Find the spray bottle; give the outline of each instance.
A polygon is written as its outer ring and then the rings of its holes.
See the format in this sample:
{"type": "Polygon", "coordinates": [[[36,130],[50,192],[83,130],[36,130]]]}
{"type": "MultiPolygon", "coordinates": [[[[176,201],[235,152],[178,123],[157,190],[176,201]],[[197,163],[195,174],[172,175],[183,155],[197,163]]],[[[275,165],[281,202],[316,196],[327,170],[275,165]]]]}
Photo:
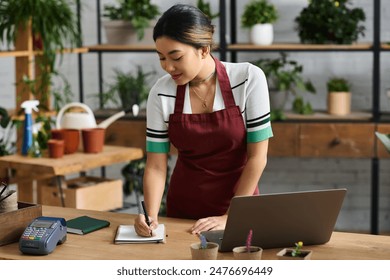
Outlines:
{"type": "Polygon", "coordinates": [[[27,100],[22,103],[21,106],[25,111],[24,129],[23,134],[22,154],[24,155],[28,155],[28,152],[30,148],[33,144],[33,127],[32,110],[38,112],[38,110],[37,106],[39,105],[39,101],[37,100],[27,100]]]}

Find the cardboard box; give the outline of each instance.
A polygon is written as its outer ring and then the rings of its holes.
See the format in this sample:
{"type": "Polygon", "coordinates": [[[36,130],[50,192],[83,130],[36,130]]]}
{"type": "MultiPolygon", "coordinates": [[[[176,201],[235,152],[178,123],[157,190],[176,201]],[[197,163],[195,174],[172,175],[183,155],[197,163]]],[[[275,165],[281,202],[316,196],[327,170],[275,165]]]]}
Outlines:
{"type": "MultiPolygon", "coordinates": [[[[67,188],[63,188],[65,207],[93,210],[106,211],[121,208],[123,207],[123,189],[121,180],[112,180],[105,178],[91,177],[87,176],[73,179],[66,181],[67,188]]],[[[59,192],[57,185],[49,186],[41,186],[40,192],[41,204],[53,206],[62,206],[59,192]]]]}
{"type": "Polygon", "coordinates": [[[17,242],[28,224],[38,217],[42,216],[42,206],[40,205],[31,204],[20,202],[18,202],[18,210],[8,212],[4,213],[0,213],[0,246],[2,246],[10,243],[17,242]]]}

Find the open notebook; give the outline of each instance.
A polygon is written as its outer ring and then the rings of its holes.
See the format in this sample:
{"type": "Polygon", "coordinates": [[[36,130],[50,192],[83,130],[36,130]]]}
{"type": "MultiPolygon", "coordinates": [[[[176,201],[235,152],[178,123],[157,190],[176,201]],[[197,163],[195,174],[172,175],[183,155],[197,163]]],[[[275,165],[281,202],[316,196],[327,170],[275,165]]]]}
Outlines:
{"type": "Polygon", "coordinates": [[[141,243],[165,243],[165,236],[166,238],[165,229],[165,225],[163,224],[159,224],[157,229],[153,231],[153,236],[149,237],[144,237],[140,236],[137,234],[133,225],[119,225],[117,231],[114,241],[115,244],[141,243]]]}

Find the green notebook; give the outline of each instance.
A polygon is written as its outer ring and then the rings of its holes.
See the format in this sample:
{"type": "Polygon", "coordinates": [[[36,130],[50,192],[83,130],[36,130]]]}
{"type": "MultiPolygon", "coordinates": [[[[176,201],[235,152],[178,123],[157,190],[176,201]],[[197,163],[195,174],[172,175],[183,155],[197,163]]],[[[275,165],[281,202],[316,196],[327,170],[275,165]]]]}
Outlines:
{"type": "Polygon", "coordinates": [[[110,222],[105,220],[98,219],[87,216],[81,216],[67,221],[67,232],[70,233],[80,234],[81,235],[89,233],[98,230],[102,228],[110,226],[110,222]]]}

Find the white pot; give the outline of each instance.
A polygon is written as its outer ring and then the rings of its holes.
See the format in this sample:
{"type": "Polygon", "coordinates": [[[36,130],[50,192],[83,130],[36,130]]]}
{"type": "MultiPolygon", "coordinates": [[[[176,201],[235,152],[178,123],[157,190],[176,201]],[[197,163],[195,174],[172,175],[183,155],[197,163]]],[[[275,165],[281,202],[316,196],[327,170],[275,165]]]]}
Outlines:
{"type": "Polygon", "coordinates": [[[153,27],[151,22],[151,27],[144,29],[144,36],[142,40],[138,40],[137,34],[131,23],[121,20],[112,20],[110,21],[103,21],[103,24],[107,40],[107,44],[118,45],[145,45],[154,43],[153,38],[153,27]]]}
{"type": "Polygon", "coordinates": [[[274,34],[273,29],[273,25],[269,23],[265,24],[257,24],[253,26],[252,27],[250,33],[250,40],[252,44],[259,45],[271,45],[273,41],[274,34]]]}

